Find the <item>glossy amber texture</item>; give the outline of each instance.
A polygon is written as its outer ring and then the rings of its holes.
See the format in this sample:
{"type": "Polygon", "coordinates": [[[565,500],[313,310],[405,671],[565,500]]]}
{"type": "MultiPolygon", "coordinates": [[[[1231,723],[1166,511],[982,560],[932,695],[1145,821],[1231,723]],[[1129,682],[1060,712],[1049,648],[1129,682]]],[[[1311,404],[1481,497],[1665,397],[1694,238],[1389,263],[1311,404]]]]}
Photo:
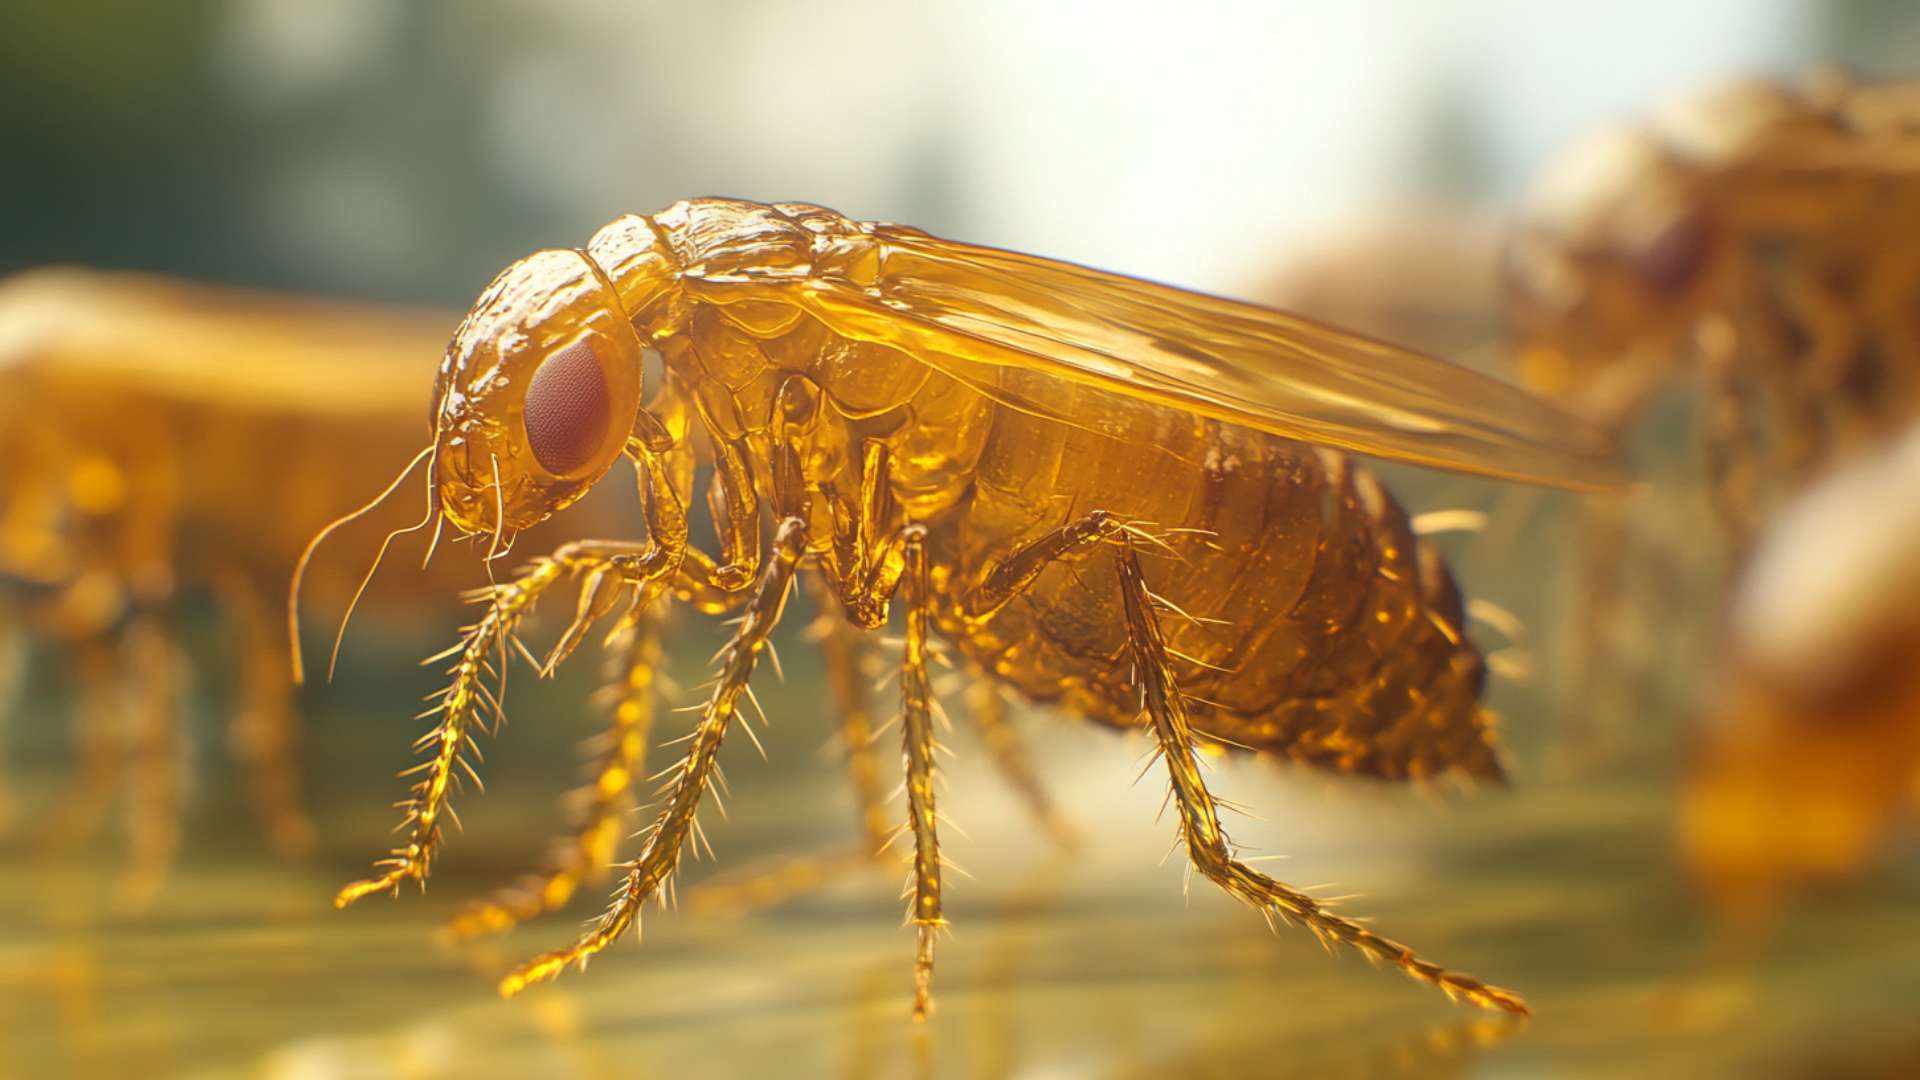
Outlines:
{"type": "Polygon", "coordinates": [[[906,605],[907,643],[900,674],[914,924],[920,926],[915,1015],[925,1015],[941,906],[928,632],[937,631],[979,676],[1104,724],[1146,731],[1172,774],[1185,842],[1198,870],[1238,897],[1485,1007],[1525,1011],[1517,996],[1438,967],[1236,859],[1193,754],[1238,749],[1381,778],[1501,775],[1491,720],[1479,703],[1483,660],[1462,633],[1461,603],[1449,573],[1377,482],[1342,449],[1500,477],[1593,488],[1618,480],[1607,440],[1580,422],[1482,375],[1295,316],[1046,259],[941,240],[910,228],[853,221],[819,206],[702,199],[608,224],[583,249],[541,251],[504,271],[481,295],[451,345],[437,381],[432,486],[446,522],[499,548],[588,490],[624,458],[633,465],[650,528],[647,537],[576,540],[491,591],[459,647],[407,810],[405,843],[339,902],[426,878],[476,728],[499,713],[484,679],[524,611],[566,580],[581,583],[574,622],[542,667],[561,661],[595,621],[625,607],[624,627],[664,603],[742,613],[684,757],[661,772],[660,808],[609,914],[576,945],[533,960],[501,984],[509,994],[607,946],[671,883],[683,848],[702,845],[696,811],[721,778],[716,753],[734,724],[751,734],[751,677],[798,572],[814,576],[855,629],[880,630],[895,599],[906,605]],[[718,552],[704,552],[687,539],[697,466],[709,466],[718,552]],[[556,358],[593,399],[574,403],[528,390],[556,358]],[[659,385],[641,385],[647,352],[661,357],[659,385]],[[554,416],[583,417],[581,430],[555,428],[554,416]]]}
{"type": "MultiPolygon", "coordinates": [[[[256,809],[277,850],[294,855],[311,847],[313,830],[301,806],[282,605],[286,572],[307,538],[342,499],[354,500],[420,441],[419,383],[447,321],[427,314],[291,300],[134,275],[44,269],[0,282],[0,571],[5,621],[58,643],[79,699],[72,714],[80,774],[45,826],[57,843],[77,842],[124,789],[132,854],[124,886],[130,903],[151,894],[177,847],[187,773],[181,697],[187,657],[178,645],[172,607],[182,594],[209,590],[241,641],[230,745],[251,781],[256,809]]],[[[402,587],[386,610],[396,613],[448,586],[445,573],[435,585],[402,587]]],[[[352,582],[323,572],[318,595],[338,597],[352,582]]]]}
{"type": "Polygon", "coordinates": [[[1676,375],[1699,387],[1698,426],[1719,510],[1738,550],[1777,502],[1830,462],[1896,433],[1920,401],[1920,83],[1859,83],[1821,72],[1792,85],[1742,80],[1673,102],[1640,127],[1592,139],[1548,171],[1513,241],[1508,260],[1512,329],[1520,373],[1527,384],[1614,431],[1624,429],[1676,375]]]}
{"type": "Polygon", "coordinates": [[[1855,877],[1891,848],[1896,832],[1920,810],[1920,632],[1920,565],[1912,556],[1920,542],[1920,426],[1884,449],[1836,472],[1791,505],[1765,536],[1736,591],[1726,641],[1692,753],[1679,822],[1685,862],[1721,903],[1738,914],[1768,914],[1797,887],[1855,877]]]}
{"type": "MultiPolygon", "coordinates": [[[[50,268],[0,281],[0,630],[52,642],[73,691],[77,775],[41,826],[50,845],[74,845],[95,829],[122,793],[131,851],[121,899],[136,907],[158,888],[181,840],[181,816],[191,797],[184,704],[190,669],[219,669],[222,658],[183,648],[180,605],[188,596],[208,595],[237,646],[236,686],[223,696],[233,704],[225,742],[248,781],[255,814],[278,853],[298,856],[313,845],[313,829],[300,797],[299,730],[288,673],[286,577],[309,538],[341,505],[367,499],[430,434],[424,389],[455,319],[447,314],[290,298],[139,275],[50,268]]],[[[424,572],[389,573],[368,596],[372,612],[388,623],[424,626],[460,591],[487,581],[474,561],[441,554],[424,572]]],[[[316,564],[307,600],[337,618],[359,569],[336,559],[316,564]]],[[[339,538],[363,560],[392,522],[368,521],[339,538]]],[[[618,814],[600,814],[595,827],[606,830],[618,814]]]]}

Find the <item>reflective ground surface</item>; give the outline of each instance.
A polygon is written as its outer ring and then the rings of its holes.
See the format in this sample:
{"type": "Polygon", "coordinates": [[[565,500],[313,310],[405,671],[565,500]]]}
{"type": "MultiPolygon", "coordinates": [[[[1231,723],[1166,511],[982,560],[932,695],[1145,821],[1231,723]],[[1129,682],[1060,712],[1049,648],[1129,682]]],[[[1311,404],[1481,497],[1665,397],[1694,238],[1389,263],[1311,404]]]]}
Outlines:
{"type": "MultiPolygon", "coordinates": [[[[1302,931],[1268,934],[1259,919],[1198,884],[1184,901],[1178,858],[1160,864],[1172,827],[1156,821],[1158,777],[1128,787],[1141,748],[1103,732],[1044,726],[1035,747],[1086,834],[1078,850],[1062,854],[1031,828],[963,732],[950,776],[951,855],[974,876],[950,882],[952,933],[939,954],[936,1016],[920,1030],[907,1021],[912,948],[890,874],[857,878],[777,910],[736,917],[650,912],[642,945],[624,943],[586,972],[503,1002],[491,983],[510,963],[571,933],[568,916],[477,946],[436,946],[431,932],[459,901],[518,871],[560,816],[547,796],[566,774],[563,725],[537,707],[567,696],[539,687],[489,752],[489,796],[465,800],[466,834],[454,837],[428,893],[334,912],[328,899],[386,840],[387,767],[407,741],[359,720],[359,701],[323,700],[314,717],[310,763],[329,846],[315,865],[276,865],[215,789],[197,807],[188,857],[149,913],[112,910],[110,843],[67,857],[9,851],[0,879],[0,1075],[153,1075],[362,1076],[549,1075],[1043,1076],[1825,1074],[1836,1068],[1897,1073],[1920,1058],[1911,1019],[1920,994],[1920,937],[1909,932],[1920,879],[1910,859],[1849,892],[1810,899],[1765,932],[1740,935],[1706,919],[1670,864],[1669,779],[1657,764],[1561,777],[1523,762],[1515,790],[1455,795],[1379,789],[1239,764],[1219,772],[1222,790],[1261,815],[1234,830],[1243,844],[1288,855],[1280,874],[1326,894],[1363,893],[1348,906],[1436,958],[1527,993],[1539,1015],[1524,1025],[1450,1006],[1436,994],[1349,955],[1329,957],[1302,931]]],[[[739,744],[727,750],[736,798],[710,833],[728,867],[835,843],[851,834],[852,813],[832,762],[817,752],[821,695],[810,666],[789,660],[789,684],[762,692],[775,718],[770,765],[739,744]]],[[[53,777],[32,773],[19,801],[43,806],[53,777]]],[[[696,863],[688,886],[714,869],[696,863]]]]}

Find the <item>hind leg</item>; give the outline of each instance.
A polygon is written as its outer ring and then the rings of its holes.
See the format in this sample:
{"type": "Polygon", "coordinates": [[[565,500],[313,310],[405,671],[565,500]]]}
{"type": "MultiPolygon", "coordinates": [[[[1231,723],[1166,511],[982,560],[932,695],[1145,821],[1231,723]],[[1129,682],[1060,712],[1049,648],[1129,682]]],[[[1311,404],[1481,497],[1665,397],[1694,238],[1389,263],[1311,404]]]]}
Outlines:
{"type": "Polygon", "coordinates": [[[1482,1007],[1523,1014],[1529,1011],[1518,995],[1428,962],[1404,946],[1375,934],[1355,921],[1332,913],[1324,903],[1251,868],[1236,857],[1219,821],[1220,806],[1205,786],[1196,754],[1194,733],[1173,671],[1172,658],[1158,620],[1164,604],[1148,589],[1135,552],[1135,538],[1151,539],[1113,516],[1097,512],[1026,544],[995,567],[969,597],[966,605],[971,616],[985,620],[1037,578],[1048,563],[1082,554],[1106,543],[1118,547],[1118,581],[1135,672],[1159,758],[1166,763],[1172,782],[1172,798],[1181,818],[1181,837],[1193,866],[1225,891],[1267,914],[1302,922],[1319,937],[1348,944],[1372,958],[1393,963],[1411,976],[1482,1007]]]}
{"type": "Polygon", "coordinates": [[[1374,959],[1391,962],[1412,977],[1479,1006],[1525,1015],[1530,1011],[1518,995],[1435,965],[1401,944],[1382,937],[1353,920],[1332,913],[1324,903],[1254,869],[1233,856],[1232,847],[1220,824],[1220,807],[1205,785],[1196,756],[1194,735],[1158,619],[1158,606],[1146,585],[1130,539],[1122,538],[1118,575],[1136,673],[1160,759],[1165,763],[1172,783],[1172,798],[1181,819],[1181,837],[1193,867],[1228,893],[1266,914],[1302,922],[1317,936],[1350,945],[1374,959]]]}
{"type": "Polygon", "coordinates": [[[999,773],[1024,804],[1032,817],[1062,846],[1074,846],[1079,840],[1078,831],[1071,821],[1057,809],[1035,771],[1020,733],[1008,717],[1003,692],[984,672],[974,670],[971,675],[967,694],[968,714],[979,733],[999,773]]]}

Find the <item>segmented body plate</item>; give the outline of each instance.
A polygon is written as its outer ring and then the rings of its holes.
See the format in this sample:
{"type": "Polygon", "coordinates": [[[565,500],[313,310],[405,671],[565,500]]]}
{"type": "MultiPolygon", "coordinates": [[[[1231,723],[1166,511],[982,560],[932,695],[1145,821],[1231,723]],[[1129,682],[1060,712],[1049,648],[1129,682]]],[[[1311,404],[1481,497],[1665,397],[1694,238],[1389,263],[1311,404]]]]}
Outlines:
{"type": "MultiPolygon", "coordinates": [[[[990,368],[964,383],[894,348],[840,336],[809,315],[781,305],[693,303],[677,315],[686,332],[665,338],[668,362],[725,436],[746,439],[764,495],[771,449],[768,421],[781,381],[795,371],[809,376],[831,407],[809,425],[804,458],[815,498],[816,544],[847,527],[864,439],[887,443],[895,504],[889,530],[912,520],[926,525],[934,586],[942,596],[940,629],[966,654],[1022,694],[1116,727],[1135,724],[1139,713],[1110,551],[1050,567],[1030,590],[981,625],[960,614],[964,594],[1021,544],[1095,509],[1115,514],[1168,545],[1142,544],[1151,587],[1171,605],[1163,618],[1199,728],[1231,744],[1342,771],[1400,778],[1457,769],[1486,778],[1500,775],[1488,718],[1477,702],[1485,668],[1461,632],[1461,600],[1437,555],[1411,535],[1404,513],[1372,476],[1340,454],[1019,368],[990,368]],[[1047,416],[1021,406],[1044,402],[1047,416]]],[[[681,257],[712,267],[733,251],[760,262],[792,258],[804,235],[770,208],[759,208],[746,231],[686,244],[681,257]]]]}

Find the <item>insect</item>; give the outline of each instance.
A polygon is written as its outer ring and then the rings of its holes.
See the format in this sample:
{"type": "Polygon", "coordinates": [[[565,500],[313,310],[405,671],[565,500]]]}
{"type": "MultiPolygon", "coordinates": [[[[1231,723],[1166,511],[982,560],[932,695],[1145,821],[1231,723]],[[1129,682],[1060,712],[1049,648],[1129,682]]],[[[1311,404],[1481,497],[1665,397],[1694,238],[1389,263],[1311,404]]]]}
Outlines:
{"type": "Polygon", "coordinates": [[[1700,422],[1714,502],[1738,550],[1774,501],[1850,448],[1871,445],[1898,431],[1920,403],[1920,83],[1858,84],[1824,71],[1795,87],[1756,81],[1736,81],[1675,103],[1645,128],[1597,137],[1548,171],[1507,253],[1511,331],[1522,381],[1612,431],[1621,432],[1675,375],[1690,374],[1704,391],[1700,422]]]}
{"type": "Polygon", "coordinates": [[[1491,717],[1478,704],[1484,665],[1461,631],[1461,602],[1449,573],[1379,484],[1340,449],[1514,479],[1596,488],[1619,479],[1606,439],[1522,392],[1440,361],[1278,312],[1040,258],[938,239],[909,227],[857,222],[815,205],[702,199],[612,221],[581,248],[540,251],[507,268],[484,291],[453,338],[435,384],[428,480],[441,521],[498,549],[586,492],[623,460],[633,467],[648,528],[646,538],[574,540],[485,593],[459,644],[406,808],[405,842],[337,897],[339,906],[427,877],[480,724],[500,710],[489,684],[530,606],[566,581],[580,583],[574,618],[539,666],[550,671],[606,616],[620,635],[645,631],[664,604],[735,614],[731,638],[680,760],[663,770],[658,811],[605,916],[573,945],[522,964],[500,984],[509,995],[601,950],[634,926],[645,903],[669,888],[686,847],[705,844],[696,813],[722,783],[718,752],[753,698],[749,683],[803,569],[858,632],[881,629],[895,600],[903,610],[899,713],[911,858],[908,919],[916,928],[914,1016],[927,1015],[937,931],[946,924],[934,784],[937,730],[927,662],[936,633],[988,676],[1028,699],[1152,737],[1192,867],[1239,899],[1482,1007],[1525,1012],[1518,995],[1432,963],[1238,858],[1195,755],[1230,748],[1383,779],[1502,776],[1491,717]],[[717,552],[689,543],[695,465],[711,461],[717,552]],[[659,385],[642,385],[647,352],[661,358],[659,385]]]}
{"type": "Polygon", "coordinates": [[[1847,464],[1795,501],[1766,532],[1734,596],[1719,672],[1695,746],[1679,819],[1684,860],[1716,897],[1735,912],[1764,911],[1790,884],[1853,875],[1884,849],[1897,823],[1913,816],[1920,787],[1920,678],[1912,659],[1920,653],[1920,571],[1911,554],[1920,543],[1920,426],[1881,452],[1847,464]]]}
{"type": "MultiPolygon", "coordinates": [[[[52,646],[73,679],[77,778],[47,819],[45,842],[67,847],[91,831],[123,790],[130,851],[121,900],[136,907],[158,888],[181,840],[181,816],[188,799],[189,748],[182,701],[193,665],[179,643],[178,601],[205,590],[232,632],[234,671],[227,744],[248,782],[254,813],[277,852],[297,856],[312,846],[314,829],[300,799],[296,720],[289,688],[281,587],[303,544],[370,466],[410,451],[420,417],[419,388],[454,319],[445,315],[271,296],[140,275],[49,268],[0,283],[0,621],[17,642],[30,634],[52,646]]],[[[377,594],[389,621],[417,620],[450,590],[486,580],[469,562],[442,559],[429,577],[412,576],[377,594]]],[[[347,595],[355,582],[321,569],[314,584],[323,595],[347,595]]]]}
{"type": "Polygon", "coordinates": [[[1509,335],[1520,381],[1621,438],[1658,443],[1659,427],[1640,423],[1674,389],[1689,391],[1685,442],[1704,467],[1706,494],[1724,543],[1714,552],[1687,531],[1688,551],[1653,535],[1647,525],[1691,511],[1691,504],[1597,499],[1582,504],[1585,555],[1571,627],[1567,745],[1594,741],[1602,715],[1638,712],[1638,703],[1607,700],[1632,688],[1602,676],[1602,668],[1656,662],[1636,653],[1672,619],[1673,582],[1638,583],[1714,554],[1736,567],[1776,505],[1831,464],[1887,437],[1920,409],[1920,83],[1858,84],[1828,71],[1793,86],[1743,79],[1677,101],[1643,126],[1594,137],[1547,170],[1511,239],[1505,264],[1509,335]]]}

